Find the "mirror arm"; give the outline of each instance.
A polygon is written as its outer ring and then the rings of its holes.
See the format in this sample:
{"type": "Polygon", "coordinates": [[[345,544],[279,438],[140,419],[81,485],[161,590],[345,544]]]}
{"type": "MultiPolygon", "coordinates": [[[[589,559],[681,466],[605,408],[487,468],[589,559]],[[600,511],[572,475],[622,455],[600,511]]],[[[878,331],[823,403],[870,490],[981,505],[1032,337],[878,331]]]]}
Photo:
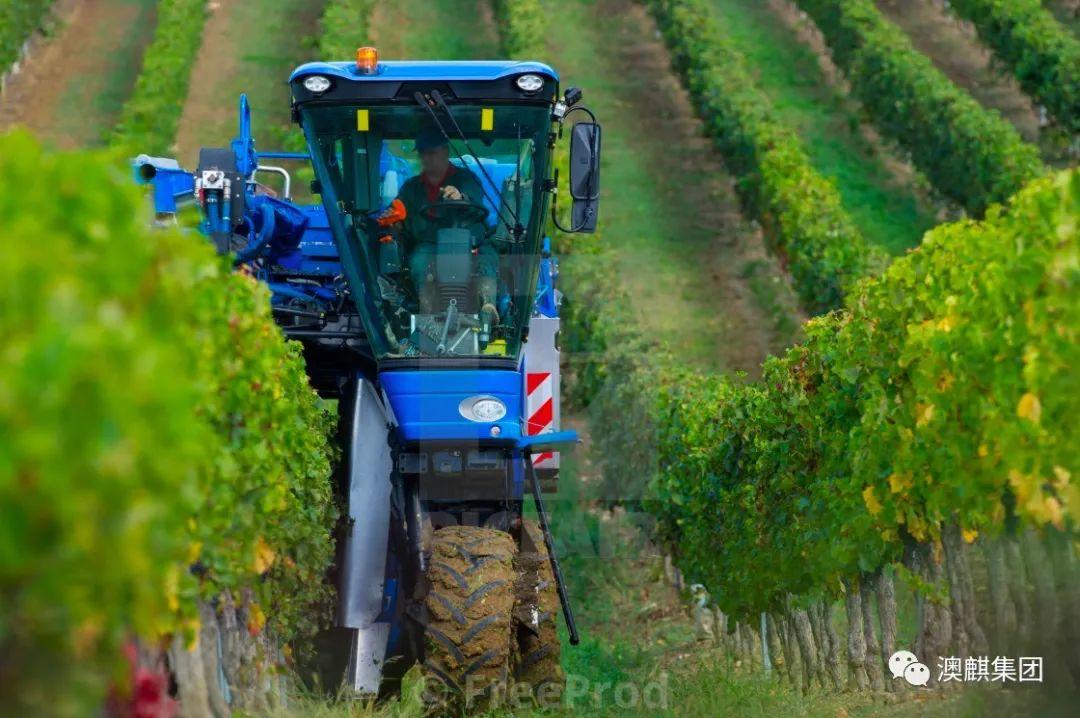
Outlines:
{"type": "Polygon", "coordinates": [[[586,221],[576,228],[567,228],[562,226],[557,216],[557,199],[558,169],[555,172],[554,182],[551,189],[552,196],[551,217],[553,223],[558,230],[564,233],[569,234],[579,233],[589,223],[586,221]]]}
{"type": "Polygon", "coordinates": [[[595,114],[590,110],[587,107],[579,105],[580,106],[574,106],[569,109],[560,121],[560,125],[568,117],[575,112],[580,111],[586,113],[589,117],[591,122],[595,123],[597,122],[595,114]]]}

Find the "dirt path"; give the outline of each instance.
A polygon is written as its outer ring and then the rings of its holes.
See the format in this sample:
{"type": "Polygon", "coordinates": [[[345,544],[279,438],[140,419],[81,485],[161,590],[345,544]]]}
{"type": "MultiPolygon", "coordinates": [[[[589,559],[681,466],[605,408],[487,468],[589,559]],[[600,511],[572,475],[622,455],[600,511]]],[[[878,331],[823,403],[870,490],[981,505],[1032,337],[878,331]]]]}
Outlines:
{"type": "Polygon", "coordinates": [[[991,52],[981,44],[970,24],[959,20],[945,11],[940,0],[877,0],[876,4],[883,13],[907,33],[918,50],[929,57],[935,65],[956,84],[963,88],[985,107],[996,110],[1016,127],[1025,140],[1038,143],[1039,127],[1037,110],[1032,102],[1010,75],[993,67],[991,52]]]}
{"type": "Polygon", "coordinates": [[[604,126],[602,238],[614,248],[621,276],[633,302],[641,325],[680,359],[703,368],[755,372],[763,357],[787,344],[795,322],[790,288],[765,250],[760,231],[742,217],[731,179],[694,113],[689,98],[670,69],[669,57],[653,22],[641,4],[628,0],[558,1],[559,31],[551,33],[551,50],[564,85],[584,87],[586,105],[596,111],[604,126]]]}
{"type": "Polygon", "coordinates": [[[372,20],[372,37],[383,58],[416,60],[420,59],[463,60],[495,59],[498,55],[498,37],[488,0],[395,0],[376,3],[372,20]]]}
{"type": "Polygon", "coordinates": [[[0,130],[16,125],[25,125],[50,143],[61,148],[97,146],[105,143],[134,84],[140,68],[143,51],[152,38],[156,21],[154,0],[77,0],[60,6],[60,28],[55,38],[40,44],[25,62],[22,71],[12,79],[0,107],[0,130]]]}
{"type": "Polygon", "coordinates": [[[316,59],[311,38],[315,35],[324,4],[321,0],[262,0],[258,3],[241,0],[219,0],[211,3],[202,45],[193,69],[188,97],[184,105],[177,136],[178,156],[186,166],[195,167],[198,149],[204,146],[226,146],[236,134],[238,97],[246,92],[253,110],[253,130],[259,148],[278,149],[290,130],[290,95],[287,82],[291,70],[301,62],[316,59]]]}

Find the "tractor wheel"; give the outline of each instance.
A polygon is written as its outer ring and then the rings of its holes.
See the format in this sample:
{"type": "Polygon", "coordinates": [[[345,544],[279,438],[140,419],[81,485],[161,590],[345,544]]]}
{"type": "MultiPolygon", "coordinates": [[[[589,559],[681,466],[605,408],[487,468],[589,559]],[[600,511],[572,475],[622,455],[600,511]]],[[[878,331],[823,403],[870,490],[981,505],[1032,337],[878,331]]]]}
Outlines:
{"type": "Polygon", "coordinates": [[[432,712],[450,712],[466,708],[470,710],[480,709],[503,693],[507,686],[512,643],[512,612],[514,601],[514,558],[516,547],[510,534],[492,529],[452,525],[435,531],[427,574],[429,590],[425,600],[425,656],[426,700],[432,712]]]}
{"type": "Polygon", "coordinates": [[[560,605],[555,581],[541,529],[535,521],[524,520],[522,530],[522,547],[517,557],[516,566],[518,577],[515,587],[514,625],[515,639],[514,676],[517,683],[527,684],[539,705],[545,708],[560,703],[565,683],[565,676],[560,663],[561,646],[557,633],[557,621],[560,605]]]}

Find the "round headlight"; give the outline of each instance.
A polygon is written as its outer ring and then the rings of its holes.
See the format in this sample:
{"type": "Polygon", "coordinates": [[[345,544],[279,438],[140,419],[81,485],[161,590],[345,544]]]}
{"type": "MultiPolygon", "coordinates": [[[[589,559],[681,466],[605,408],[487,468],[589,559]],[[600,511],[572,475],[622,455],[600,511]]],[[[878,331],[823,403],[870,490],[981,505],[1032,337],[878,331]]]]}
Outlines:
{"type": "Polygon", "coordinates": [[[497,398],[489,396],[474,396],[463,400],[459,406],[459,411],[464,418],[478,422],[492,422],[500,420],[506,415],[507,411],[505,404],[497,398]]]}
{"type": "Polygon", "coordinates": [[[502,402],[496,399],[481,399],[474,403],[472,409],[475,416],[481,421],[491,422],[496,421],[502,418],[506,415],[506,407],[502,402]]]}
{"type": "Polygon", "coordinates": [[[534,74],[528,74],[517,77],[516,84],[521,90],[528,93],[534,93],[540,90],[544,84],[543,78],[534,74]]]}
{"type": "Polygon", "coordinates": [[[331,81],[326,77],[318,75],[314,75],[306,78],[303,82],[303,86],[312,93],[319,94],[323,93],[330,89],[331,85],[331,81]]]}

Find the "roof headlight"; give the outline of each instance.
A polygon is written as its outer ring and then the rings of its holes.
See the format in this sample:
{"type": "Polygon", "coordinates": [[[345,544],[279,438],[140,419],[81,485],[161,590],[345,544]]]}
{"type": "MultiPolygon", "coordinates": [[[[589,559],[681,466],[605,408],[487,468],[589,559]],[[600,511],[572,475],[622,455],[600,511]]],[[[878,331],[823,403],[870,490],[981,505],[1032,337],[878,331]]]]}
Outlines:
{"type": "Polygon", "coordinates": [[[517,78],[516,83],[521,90],[527,93],[534,93],[543,88],[544,84],[543,78],[535,74],[526,74],[517,78]]]}
{"type": "Polygon", "coordinates": [[[322,94],[331,88],[331,82],[327,77],[319,75],[313,75],[304,79],[303,86],[309,91],[315,94],[322,94]]]}

